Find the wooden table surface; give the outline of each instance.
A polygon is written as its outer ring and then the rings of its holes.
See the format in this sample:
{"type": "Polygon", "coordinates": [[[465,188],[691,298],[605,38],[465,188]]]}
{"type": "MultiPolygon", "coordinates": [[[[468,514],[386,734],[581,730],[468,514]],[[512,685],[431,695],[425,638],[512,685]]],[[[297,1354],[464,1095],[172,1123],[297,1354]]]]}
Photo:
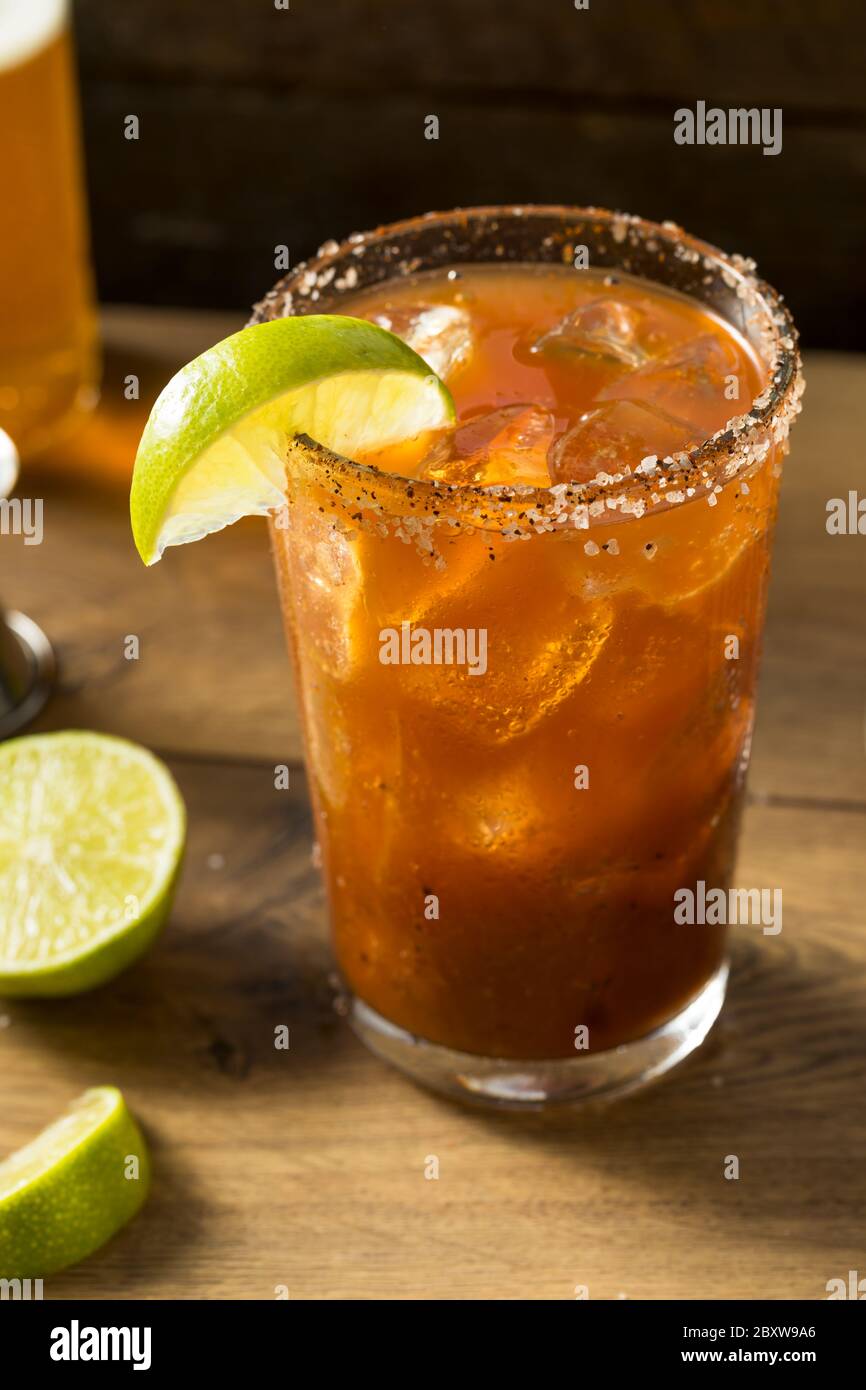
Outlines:
{"type": "Polygon", "coordinates": [[[571,1299],[582,1284],[593,1298],[824,1298],[827,1280],[865,1270],[866,836],[866,538],[826,535],[826,500],[865,488],[866,359],[819,353],[807,358],[808,387],[783,490],[753,765],[737,881],[783,888],[784,932],[772,938],[745,927],[734,932],[732,984],[725,1013],[704,1048],[658,1087],[606,1109],[546,1116],[485,1115],[428,1095],[369,1055],[332,1011],[323,895],[311,859],[311,830],[299,736],[263,523],[243,523],[146,571],[133,552],[125,513],[129,468],[144,410],[175,365],[240,324],[241,318],[118,309],[105,315],[108,368],[102,409],[81,434],[24,477],[22,491],[45,499],[45,543],[30,547],[9,536],[0,542],[0,595],[44,625],[60,656],[60,685],[37,728],[88,727],[130,735],[167,757],[187,801],[191,823],[185,872],[170,926],[145,960],[98,992],[62,1002],[0,1001],[0,1149],[19,1147],[89,1084],[121,1085],[151,1141],[156,1177],[145,1211],[98,1254],[46,1283],[46,1297],[272,1299],[283,1285],[294,1299],[571,1299]],[[141,375],[141,403],[125,401],[121,384],[128,373],[141,375]],[[274,791],[273,766],[291,764],[291,791],[274,791]],[[275,1051],[274,1027],[289,1025],[291,1049],[275,1051]],[[140,660],[124,659],[124,638],[139,636],[140,660]],[[724,1179],[725,1158],[739,1156],[740,1180],[724,1179]],[[439,1157],[439,1180],[425,1178],[427,1156],[439,1157]]]}

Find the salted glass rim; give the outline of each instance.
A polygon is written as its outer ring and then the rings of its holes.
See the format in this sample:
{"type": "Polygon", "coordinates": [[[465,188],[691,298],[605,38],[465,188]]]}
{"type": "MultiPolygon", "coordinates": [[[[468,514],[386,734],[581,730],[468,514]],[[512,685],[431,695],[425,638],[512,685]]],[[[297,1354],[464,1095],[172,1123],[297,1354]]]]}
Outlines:
{"type": "MultiPolygon", "coordinates": [[[[614,474],[600,473],[586,482],[556,483],[543,487],[508,484],[472,484],[408,478],[338,455],[303,435],[290,446],[318,468],[324,484],[340,494],[353,485],[358,504],[369,502],[378,510],[402,497],[401,511],[509,530],[518,536],[569,522],[583,530],[597,517],[609,523],[658,508],[665,509],[716,492],[739,472],[760,465],[774,445],[784,444],[804,388],[796,327],[780,294],[756,275],[754,261],[726,253],[676,225],[594,207],[530,204],[462,208],[409,218],[324,244],[315,256],[291,269],[254,308],[251,325],[300,313],[334,312],[333,299],[401,276],[462,263],[573,264],[574,245],[589,231],[606,260],[592,262],[595,268],[621,270],[662,285],[670,281],[629,269],[635,257],[651,253],[653,265],[700,275],[702,286],[721,285],[749,319],[765,374],[763,387],[750,405],[697,446],[614,474]],[[529,230],[533,223],[558,223],[563,238],[559,256],[509,255],[505,241],[494,241],[492,255],[472,258],[471,236],[498,232],[503,223],[529,230]],[[444,235],[436,259],[413,253],[412,241],[437,229],[444,235]],[[358,267],[367,256],[377,258],[386,272],[360,285],[358,267]],[[452,243],[456,252],[449,260],[447,251],[452,243]]],[[[721,308],[714,311],[736,330],[746,334],[721,308]]],[[[691,297],[704,307],[715,307],[692,292],[691,297]]],[[[541,243],[556,252],[555,237],[541,243]]]]}

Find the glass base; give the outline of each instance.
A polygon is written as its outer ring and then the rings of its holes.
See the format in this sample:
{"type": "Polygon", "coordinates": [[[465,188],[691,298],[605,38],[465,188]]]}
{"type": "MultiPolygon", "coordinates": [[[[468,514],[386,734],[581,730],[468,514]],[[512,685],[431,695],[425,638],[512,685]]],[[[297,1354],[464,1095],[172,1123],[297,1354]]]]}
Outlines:
{"type": "Polygon", "coordinates": [[[348,1001],[348,1019],[356,1035],[375,1053],[423,1085],[451,1097],[477,1104],[516,1111],[537,1110],[556,1103],[572,1105],[612,1099],[644,1086],[673,1068],[702,1043],[723,1007],[729,968],[725,962],[699,993],[679,1014],[645,1037],[594,1055],[586,1053],[570,1058],[526,1061],[490,1058],[454,1051],[419,1038],[392,1024],[355,996],[348,1001]]]}

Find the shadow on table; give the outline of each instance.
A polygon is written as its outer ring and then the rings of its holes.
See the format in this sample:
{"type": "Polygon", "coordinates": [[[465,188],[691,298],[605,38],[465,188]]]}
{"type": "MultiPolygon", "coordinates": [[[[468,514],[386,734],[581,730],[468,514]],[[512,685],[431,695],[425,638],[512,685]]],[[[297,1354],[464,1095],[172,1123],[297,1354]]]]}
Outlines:
{"type": "MultiPolygon", "coordinates": [[[[861,1217],[866,1201],[866,1171],[858,1158],[866,1141],[863,1074],[866,1051],[866,1003],[862,981],[845,975],[845,963],[829,954],[803,964],[789,951],[780,962],[773,951],[744,937],[735,941],[729,1000],[718,1025],[702,1049],[664,1080],[631,1098],[589,1109],[525,1116],[476,1110],[470,1112],[502,1141],[537,1146],[615,1176],[616,1183],[631,1185],[644,1202],[655,1192],[667,1208],[673,1204],[697,1230],[719,1221],[743,1226],[749,1242],[778,1242],[781,1261],[788,1241],[798,1247],[850,1241],[853,1258],[862,1239],[861,1217]],[[732,1156],[740,1163],[738,1180],[725,1179],[732,1156]]],[[[822,1297],[823,1280],[845,1271],[826,1270],[815,1293],[822,1297]]],[[[784,1291],[768,1289],[767,1298],[784,1291]]],[[[682,1239],[681,1226],[671,1238],[682,1239]]]]}
{"type": "Polygon", "coordinates": [[[292,777],[292,790],[275,790],[273,766],[191,760],[171,763],[190,813],[188,843],[176,903],[160,938],[138,963],[94,991],[68,998],[8,1001],[16,1040],[50,1058],[52,1067],[86,1076],[85,1085],[108,1081],[155,1087],[165,1092],[201,1089],[210,1104],[230,1103],[245,1082],[280,1093],[299,1083],[306,1073],[334,1063],[352,1043],[335,1009],[322,887],[312,860],[312,826],[302,776],[292,777]]]}

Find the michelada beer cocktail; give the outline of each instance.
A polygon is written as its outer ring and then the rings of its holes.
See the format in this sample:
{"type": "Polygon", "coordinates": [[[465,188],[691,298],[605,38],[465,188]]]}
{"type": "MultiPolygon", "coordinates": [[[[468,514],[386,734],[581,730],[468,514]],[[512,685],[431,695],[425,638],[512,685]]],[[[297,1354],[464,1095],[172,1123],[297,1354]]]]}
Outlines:
{"type": "MultiPolygon", "coordinates": [[[[693,454],[764,391],[770,376],[760,343],[705,303],[627,270],[629,222],[603,224],[610,264],[580,266],[581,228],[539,259],[529,247],[475,258],[470,216],[463,244],[429,266],[407,246],[403,274],[383,257],[369,287],[357,290],[358,270],[390,234],[324,256],[321,269],[294,276],[284,299],[265,301],[264,312],[329,308],[377,322],[405,339],[449,385],[459,414],[456,428],[356,460],[380,471],[374,477],[298,445],[289,456],[289,506],[272,531],[305,725],[309,766],[339,965],[352,993],[354,1021],[371,1043],[437,1084],[512,1101],[612,1087],[635,1079],[623,1062],[579,1070],[590,1058],[663,1029],[709,988],[705,1015],[719,1007],[725,928],[676,924],[673,895],[682,886],[730,882],[754,710],[755,685],[782,446],[775,442],[735,468],[693,454]],[[425,1044],[486,1059],[571,1059],[539,1075],[422,1055],[425,1044]]],[[[675,1037],[646,1050],[649,1068],[684,1046],[675,1037]]]]}
{"type": "Polygon", "coordinates": [[[346,1012],[369,1046],[429,1085],[484,1102],[518,1106],[612,1094],[656,1076],[700,1043],[721,1007],[726,982],[724,924],[677,920],[683,891],[726,890],[731,880],[754,711],[756,678],[781,462],[802,389],[795,331],[781,302],[742,259],[726,256],[674,227],[592,209],[510,208],[435,214],[328,245],[265,296],[250,326],[186,367],[156,404],[137,459],[132,504],[137,545],[149,564],[170,544],[193,539],[246,512],[268,512],[304,730],[310,785],[346,1012]]]}

